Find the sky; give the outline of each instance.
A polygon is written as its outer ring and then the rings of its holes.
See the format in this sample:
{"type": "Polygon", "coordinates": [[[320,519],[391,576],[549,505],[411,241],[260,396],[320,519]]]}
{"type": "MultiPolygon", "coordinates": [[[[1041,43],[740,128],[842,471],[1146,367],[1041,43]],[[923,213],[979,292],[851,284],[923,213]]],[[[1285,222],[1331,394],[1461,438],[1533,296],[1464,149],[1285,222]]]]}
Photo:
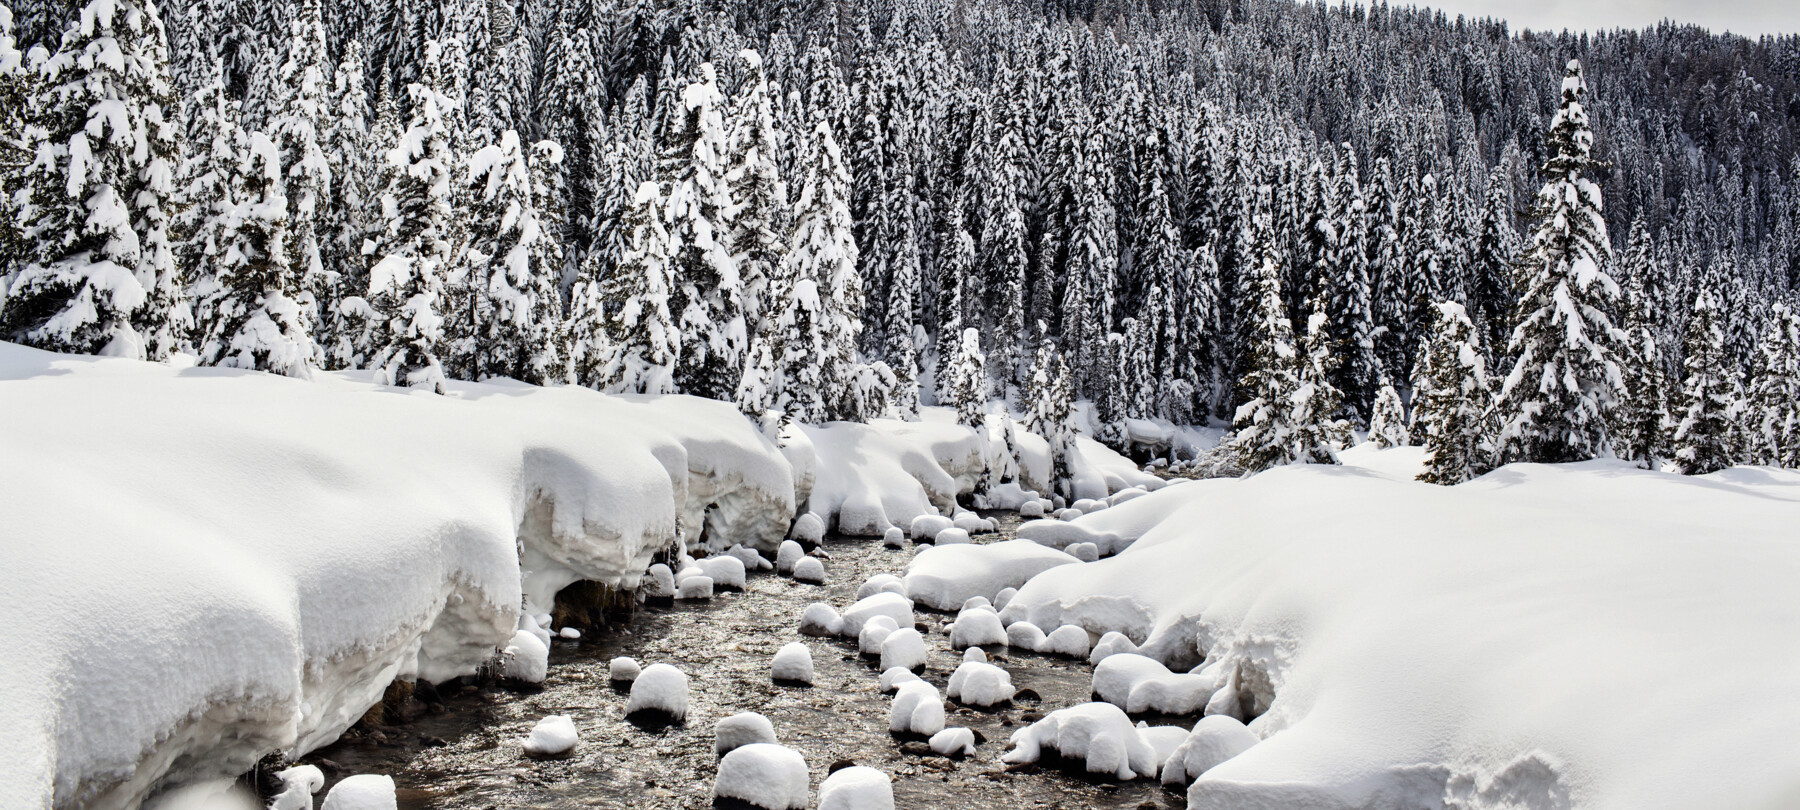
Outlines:
{"type": "Polygon", "coordinates": [[[1449,16],[1493,17],[1507,20],[1512,29],[1555,30],[1567,29],[1582,30],[1649,27],[1665,18],[1706,27],[1717,33],[1725,30],[1748,36],[1767,34],[1800,34],[1800,0],[1577,0],[1391,0],[1395,6],[1416,4],[1442,10],[1449,16]]]}

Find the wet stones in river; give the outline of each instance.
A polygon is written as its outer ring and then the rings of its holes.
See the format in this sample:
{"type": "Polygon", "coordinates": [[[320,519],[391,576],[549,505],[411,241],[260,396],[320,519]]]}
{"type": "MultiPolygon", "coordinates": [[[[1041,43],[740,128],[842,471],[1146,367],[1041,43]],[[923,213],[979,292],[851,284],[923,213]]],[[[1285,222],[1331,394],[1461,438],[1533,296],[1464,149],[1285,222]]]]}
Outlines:
{"type": "Polygon", "coordinates": [[[689,688],[687,676],[671,665],[658,663],[645,668],[633,682],[625,711],[628,721],[647,730],[656,730],[685,721],[688,707],[689,688]]]}

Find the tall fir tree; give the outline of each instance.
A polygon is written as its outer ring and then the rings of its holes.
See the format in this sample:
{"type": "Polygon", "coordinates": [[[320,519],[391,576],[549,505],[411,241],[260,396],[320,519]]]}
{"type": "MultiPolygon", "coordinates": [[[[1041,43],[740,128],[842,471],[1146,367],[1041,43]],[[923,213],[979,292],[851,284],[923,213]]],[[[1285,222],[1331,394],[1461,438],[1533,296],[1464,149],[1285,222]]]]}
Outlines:
{"type": "Polygon", "coordinates": [[[279,145],[262,132],[248,133],[234,182],[235,203],[230,212],[230,241],[224,246],[218,267],[219,279],[214,295],[204,305],[211,326],[201,342],[199,354],[201,364],[269,371],[294,377],[309,378],[318,351],[311,334],[313,316],[288,252],[290,217],[279,145]]]}
{"type": "MultiPolygon", "coordinates": [[[[681,344],[680,328],[671,305],[675,281],[670,254],[670,237],[661,219],[662,191],[658,183],[648,180],[636,190],[628,219],[623,224],[630,236],[631,249],[622,256],[619,268],[605,281],[597,303],[585,305],[598,309],[613,301],[616,308],[603,315],[607,326],[604,342],[597,348],[592,344],[575,357],[591,356],[601,361],[595,369],[584,368],[578,359],[574,379],[613,392],[661,394],[678,392],[675,372],[681,344]]],[[[579,314],[585,298],[578,290],[576,307],[579,314]]]]}
{"type": "Polygon", "coordinates": [[[1442,301],[1434,306],[1436,315],[1423,357],[1415,372],[1412,436],[1425,446],[1431,458],[1417,480],[1442,485],[1454,485],[1488,472],[1493,457],[1491,415],[1493,393],[1478,328],[1471,322],[1462,304],[1442,301]]]}
{"type": "Polygon", "coordinates": [[[1727,468],[1736,462],[1737,455],[1733,440],[1742,388],[1736,368],[1727,358],[1722,317],[1715,294],[1709,290],[1702,290],[1695,299],[1687,329],[1685,371],[1672,439],[1674,460],[1683,473],[1690,475],[1706,474],[1727,468]]]}
{"type": "Polygon", "coordinates": [[[1745,439],[1744,456],[1749,463],[1800,469],[1800,315],[1787,303],[1772,304],[1770,323],[1759,345],[1746,398],[1743,422],[1745,439]]]}
{"type": "Polygon", "coordinates": [[[323,243],[327,239],[334,175],[325,140],[333,131],[332,89],[321,0],[302,0],[298,8],[291,8],[287,58],[282,66],[270,124],[270,135],[276,144],[284,173],[280,193],[286,202],[286,266],[296,278],[295,302],[308,310],[307,324],[319,322],[318,301],[331,299],[337,281],[325,265],[323,243]]]}
{"type": "Polygon", "coordinates": [[[1408,425],[1404,405],[1398,392],[1384,377],[1379,381],[1369,424],[1368,439],[1381,449],[1412,445],[1412,435],[1408,425]]]}
{"type": "Polygon", "coordinates": [[[1301,384],[1298,373],[1297,348],[1281,291],[1281,276],[1265,215],[1258,218],[1265,221],[1255,227],[1266,236],[1258,240],[1260,256],[1246,284],[1256,309],[1248,318],[1254,324],[1246,331],[1250,338],[1246,346],[1245,374],[1238,387],[1245,399],[1234,415],[1232,430],[1215,455],[1218,469],[1254,473],[1301,460],[1294,444],[1290,407],[1301,384]]]}
{"type": "Polygon", "coordinates": [[[738,262],[727,243],[734,208],[727,176],[727,136],[721,109],[723,102],[711,63],[700,64],[698,80],[686,86],[680,96],[681,112],[662,157],[659,172],[665,189],[662,216],[669,235],[669,257],[675,281],[670,305],[682,335],[676,368],[676,383],[681,392],[712,399],[733,400],[742,374],[744,353],[748,340],[738,262]]]}
{"type": "MultiPolygon", "coordinates": [[[[1651,318],[1650,297],[1645,288],[1651,268],[1635,248],[1626,262],[1622,288],[1623,313],[1621,326],[1626,338],[1619,352],[1623,372],[1625,397],[1615,412],[1614,451],[1619,458],[1636,462],[1648,469],[1657,469],[1661,461],[1668,458],[1670,433],[1673,427],[1669,410],[1665,364],[1651,318]]],[[[1634,226],[1634,236],[1640,231],[1634,226]]]]}
{"type": "Polygon", "coordinates": [[[1534,215],[1538,224],[1525,260],[1521,297],[1508,350],[1514,361],[1496,405],[1501,424],[1497,450],[1501,461],[1566,462],[1593,458],[1609,452],[1608,420],[1623,395],[1623,380],[1615,349],[1622,339],[1611,318],[1620,288],[1603,267],[1611,255],[1599,188],[1588,175],[1597,168],[1592,155],[1593,135],[1583,103],[1585,86],[1578,61],[1569,61],[1561,87],[1561,103],[1549,130],[1548,147],[1552,155],[1541,170],[1546,179],[1534,215]]]}
{"type": "Polygon", "coordinates": [[[772,88],[760,53],[748,49],[739,54],[747,70],[730,121],[728,182],[731,200],[737,206],[732,219],[728,248],[738,260],[742,282],[742,301],[747,330],[753,335],[759,333],[770,288],[770,277],[786,250],[786,234],[790,215],[787,184],[781,170],[781,144],[785,138],[776,116],[772,88]]]}
{"type": "Polygon", "coordinates": [[[537,207],[548,195],[550,176],[562,158],[561,148],[551,141],[540,142],[527,153],[515,131],[506,130],[495,143],[473,153],[468,160],[468,180],[473,192],[468,216],[471,230],[468,252],[474,272],[480,273],[476,289],[480,300],[476,378],[508,377],[536,384],[562,378],[563,352],[559,337],[561,297],[557,286],[561,259],[537,207]]]}

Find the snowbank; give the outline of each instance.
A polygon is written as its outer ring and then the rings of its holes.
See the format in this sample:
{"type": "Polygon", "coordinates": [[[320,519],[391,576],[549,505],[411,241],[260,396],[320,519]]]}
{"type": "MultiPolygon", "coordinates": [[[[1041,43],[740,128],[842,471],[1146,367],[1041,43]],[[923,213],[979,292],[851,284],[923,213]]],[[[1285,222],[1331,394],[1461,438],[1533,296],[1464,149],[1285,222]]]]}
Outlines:
{"type": "MultiPolygon", "coordinates": [[[[1220,684],[1205,712],[1245,718],[1261,742],[1203,773],[1189,793],[1191,807],[1387,807],[1391,806],[1655,808],[1789,806],[1800,793],[1800,698],[1790,686],[1800,663],[1800,606],[1792,587],[1800,578],[1800,472],[1742,468],[1690,479],[1597,462],[1561,466],[1514,465],[1459,487],[1434,487],[1368,469],[1303,466],[1280,469],[1246,479],[1185,484],[1096,514],[1123,526],[1160,515],[1132,546],[1115,558],[1048,570],[1023,587],[1004,611],[1009,619],[1123,632],[1177,673],[1204,663],[1197,674],[1220,684]]],[[[1151,672],[1121,682],[1156,682],[1165,676],[1151,672]]]]}
{"type": "Polygon", "coordinates": [[[0,681],[0,793],[21,806],[131,806],[163,784],[235,777],[271,750],[299,755],[333,740],[366,711],[394,678],[436,681],[473,672],[520,631],[520,605],[543,614],[560,588],[580,578],[634,588],[656,550],[668,548],[683,528],[690,545],[774,547],[793,515],[794,473],[778,451],[728,404],[673,397],[636,399],[513,383],[455,384],[445,397],[369,385],[366,373],[321,374],[312,382],[256,373],[53,354],[0,343],[0,441],[8,462],[0,467],[1,590],[10,605],[0,642],[16,652],[0,681]]]}
{"type": "Polygon", "coordinates": [[[979,473],[978,455],[973,462],[963,454],[977,451],[975,433],[954,424],[878,420],[870,424],[840,423],[801,427],[817,455],[817,475],[805,509],[823,517],[827,526],[843,535],[881,537],[892,526],[910,526],[917,516],[953,512],[957,495],[972,488],[974,479],[966,470],[970,464],[979,473]]]}
{"type": "Polygon", "coordinates": [[[904,580],[908,596],[917,603],[933,609],[949,611],[958,609],[970,598],[980,596],[992,599],[1004,588],[1019,586],[1040,573],[1053,567],[1076,563],[1073,557],[1030,541],[1017,539],[984,545],[963,544],[939,545],[920,551],[907,566],[904,580]]]}

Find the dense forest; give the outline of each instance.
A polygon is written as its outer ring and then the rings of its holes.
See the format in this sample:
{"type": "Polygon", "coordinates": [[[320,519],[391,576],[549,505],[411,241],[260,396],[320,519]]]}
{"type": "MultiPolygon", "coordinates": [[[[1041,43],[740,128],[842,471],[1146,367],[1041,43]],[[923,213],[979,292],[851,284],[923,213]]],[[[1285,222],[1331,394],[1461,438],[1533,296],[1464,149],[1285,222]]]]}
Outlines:
{"type": "Polygon", "coordinates": [[[1229,421],[1267,446],[1213,462],[1222,470],[1329,458],[1353,428],[1384,442],[1430,441],[1447,482],[1507,459],[1675,458],[1692,472],[1740,460],[1800,464],[1794,289],[1800,284],[1800,35],[1751,40],[1669,23],[1645,31],[1547,35],[1421,9],[1268,2],[512,0],[192,0],[156,7],[148,0],[14,0],[0,43],[1,336],[52,350],[168,357],[305,376],[313,369],[375,368],[384,382],[441,389],[444,380],[504,376],[625,391],[692,393],[804,421],[916,415],[919,402],[955,404],[971,424],[992,395],[1043,421],[1070,419],[1066,399],[1089,399],[1098,436],[1124,445],[1130,420],[1229,421]],[[1527,401],[1534,376],[1568,381],[1569,402],[1527,401]],[[1561,367],[1533,345],[1588,352],[1561,367]]]}

